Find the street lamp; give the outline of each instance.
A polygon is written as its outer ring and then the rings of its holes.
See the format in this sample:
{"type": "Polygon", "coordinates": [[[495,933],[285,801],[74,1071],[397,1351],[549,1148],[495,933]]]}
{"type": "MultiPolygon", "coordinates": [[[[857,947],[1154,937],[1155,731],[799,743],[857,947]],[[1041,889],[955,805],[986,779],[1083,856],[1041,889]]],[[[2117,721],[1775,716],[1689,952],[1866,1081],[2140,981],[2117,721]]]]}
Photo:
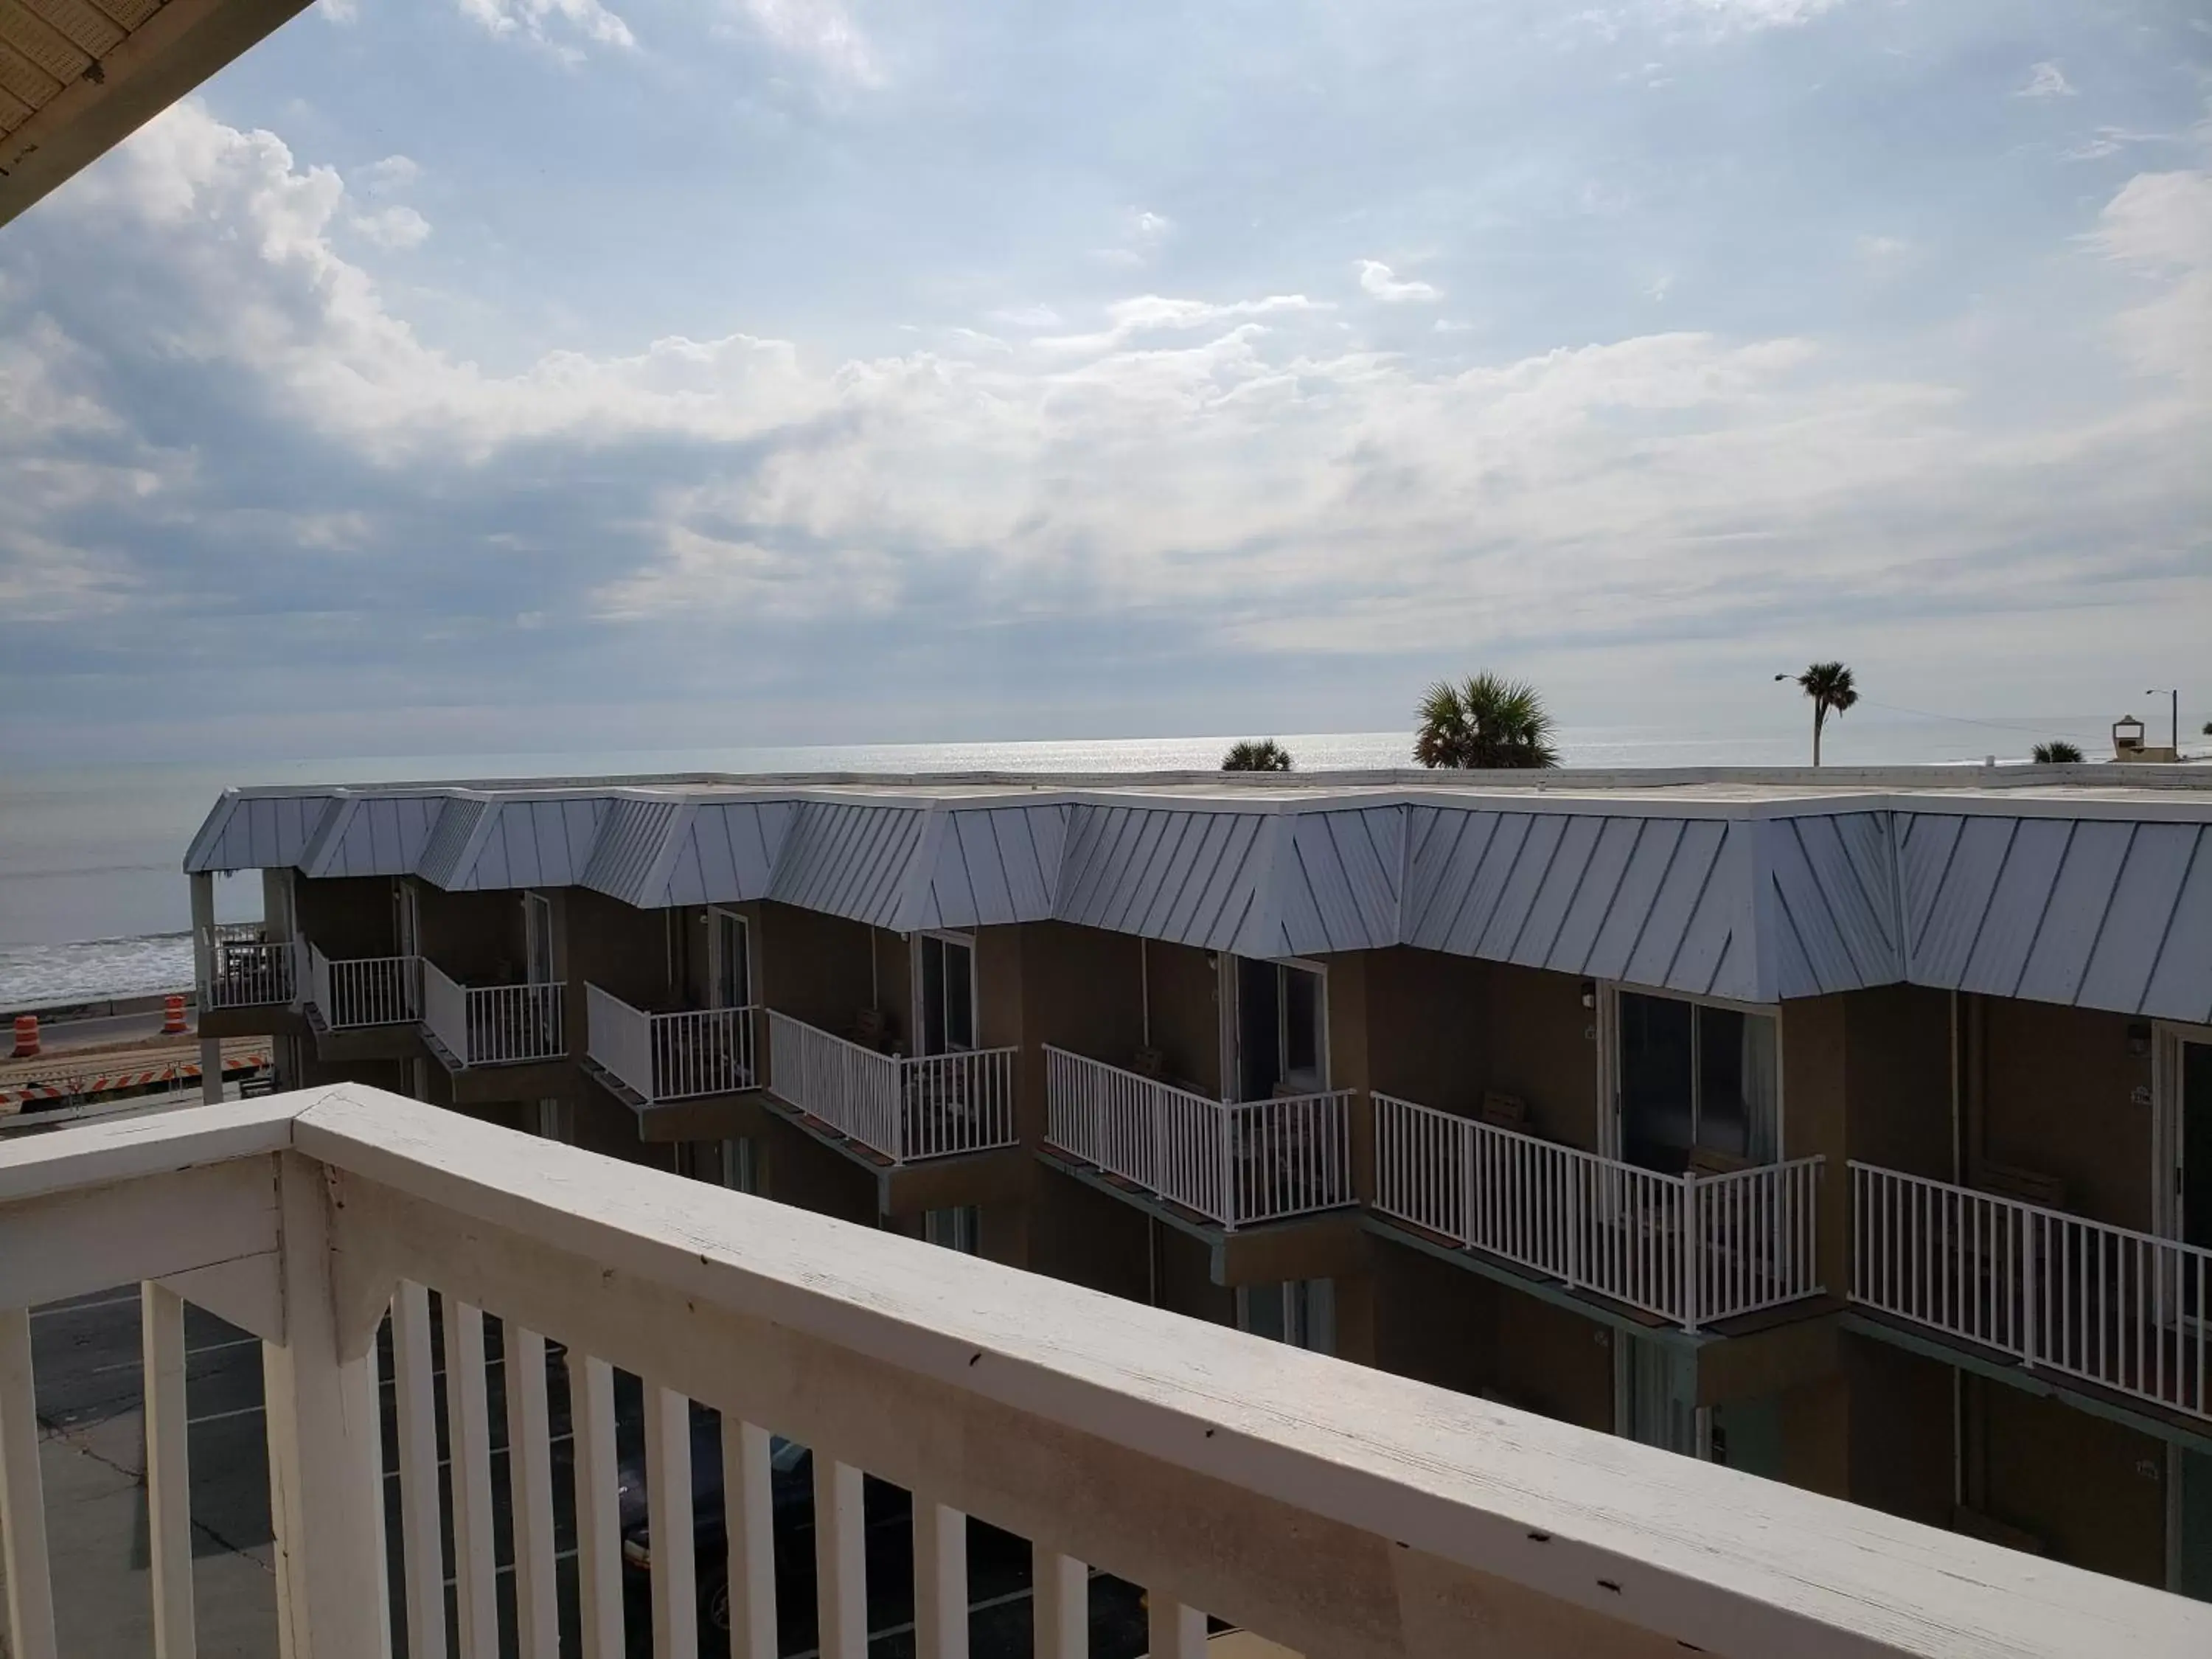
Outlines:
{"type": "Polygon", "coordinates": [[[2179,753],[2178,704],[2179,689],[2148,689],[2144,696],[2160,695],[2162,691],[2170,697],[2171,740],[2174,754],[2178,759],[2179,753]]]}

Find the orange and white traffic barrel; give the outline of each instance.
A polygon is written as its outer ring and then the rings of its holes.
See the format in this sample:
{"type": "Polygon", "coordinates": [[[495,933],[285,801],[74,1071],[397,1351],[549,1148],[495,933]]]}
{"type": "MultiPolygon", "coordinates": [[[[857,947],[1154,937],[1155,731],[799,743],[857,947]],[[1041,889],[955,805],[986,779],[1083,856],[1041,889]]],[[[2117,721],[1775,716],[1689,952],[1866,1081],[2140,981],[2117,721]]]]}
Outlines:
{"type": "Polygon", "coordinates": [[[170,994],[164,998],[164,1023],[161,1031],[162,1035],[181,1035],[188,1031],[185,1016],[185,998],[179,994],[170,994]]]}
{"type": "Polygon", "coordinates": [[[12,1057],[18,1059],[35,1057],[41,1053],[38,1017],[34,1014],[22,1014],[15,1017],[14,1024],[15,1042],[12,1057]]]}

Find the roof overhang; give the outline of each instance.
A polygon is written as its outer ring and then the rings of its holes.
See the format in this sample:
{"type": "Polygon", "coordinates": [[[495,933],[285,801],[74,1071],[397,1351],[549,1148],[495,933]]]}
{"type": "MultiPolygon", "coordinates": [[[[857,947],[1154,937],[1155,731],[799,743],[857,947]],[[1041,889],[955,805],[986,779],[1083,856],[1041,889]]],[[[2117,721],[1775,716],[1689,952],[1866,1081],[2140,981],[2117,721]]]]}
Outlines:
{"type": "Polygon", "coordinates": [[[0,6],[0,224],[3,226],[304,9],[306,0],[6,0],[0,6]]]}

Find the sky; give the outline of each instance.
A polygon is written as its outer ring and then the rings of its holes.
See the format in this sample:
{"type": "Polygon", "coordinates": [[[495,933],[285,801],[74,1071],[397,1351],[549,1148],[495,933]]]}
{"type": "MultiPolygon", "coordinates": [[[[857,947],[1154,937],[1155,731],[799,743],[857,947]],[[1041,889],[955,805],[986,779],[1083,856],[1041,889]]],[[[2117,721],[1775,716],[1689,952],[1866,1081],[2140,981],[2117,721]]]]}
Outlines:
{"type": "Polygon", "coordinates": [[[1020,0],[323,0],[0,234],[0,757],[21,762],[407,754],[1395,728],[1431,679],[1490,667],[1534,680],[1562,721],[1732,734],[1802,723],[1775,671],[1841,657],[1870,700],[1983,718],[2154,712],[2142,687],[2180,684],[2190,730],[2212,714],[2212,27],[2193,5],[1940,0],[1619,0],[1614,3],[1260,0],[1087,7],[1020,0]]]}

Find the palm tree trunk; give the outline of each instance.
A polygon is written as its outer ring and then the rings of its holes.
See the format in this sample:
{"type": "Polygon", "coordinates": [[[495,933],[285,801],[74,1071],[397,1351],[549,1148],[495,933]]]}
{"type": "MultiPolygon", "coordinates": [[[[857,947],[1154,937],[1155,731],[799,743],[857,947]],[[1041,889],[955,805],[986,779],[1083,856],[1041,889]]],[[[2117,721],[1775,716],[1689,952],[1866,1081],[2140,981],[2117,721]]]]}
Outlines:
{"type": "Polygon", "coordinates": [[[1813,734],[1813,766],[1817,769],[1821,763],[1821,739],[1825,713],[1825,706],[1816,701],[1814,705],[1813,734]]]}

